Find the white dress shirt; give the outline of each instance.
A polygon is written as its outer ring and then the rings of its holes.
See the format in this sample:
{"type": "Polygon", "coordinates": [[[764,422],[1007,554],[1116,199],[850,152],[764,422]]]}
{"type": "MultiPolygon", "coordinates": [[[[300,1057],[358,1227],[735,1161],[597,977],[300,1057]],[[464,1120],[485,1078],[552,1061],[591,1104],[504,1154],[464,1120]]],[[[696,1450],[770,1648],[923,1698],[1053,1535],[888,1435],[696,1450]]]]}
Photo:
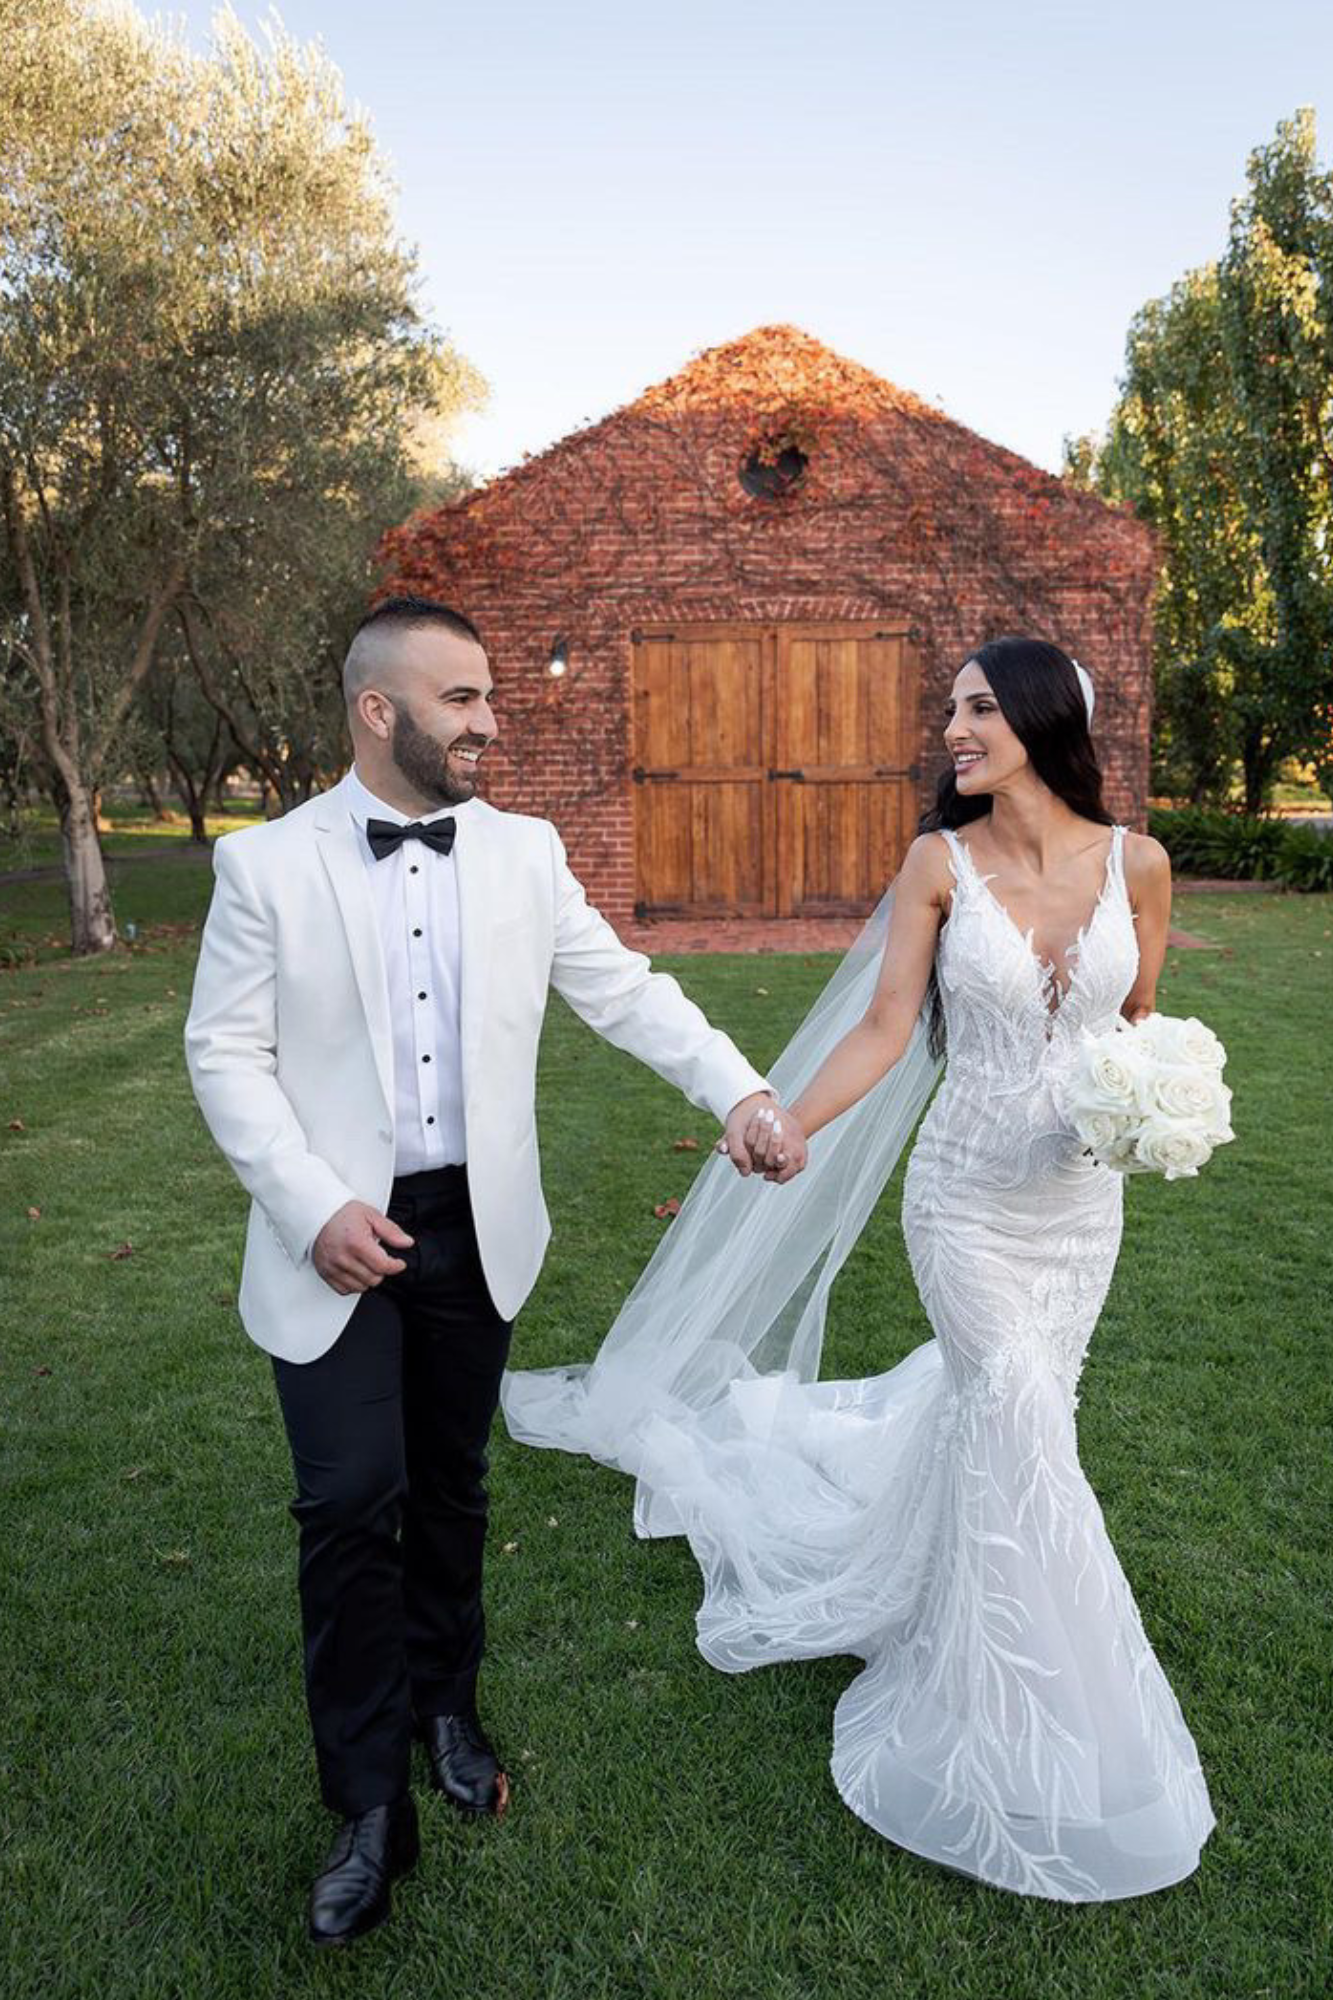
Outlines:
{"type": "MultiPolygon", "coordinates": [[[[393,1039],[395,1176],[466,1162],[460,1023],[461,970],[458,889],[454,859],[413,838],[382,859],[375,858],[366,830],[367,819],[378,818],[400,826],[419,822],[371,794],[353,767],[347,779],[350,812],[365,862],[383,950],[393,1039]]],[[[417,818],[422,825],[468,812],[470,800],[417,818]]]]}

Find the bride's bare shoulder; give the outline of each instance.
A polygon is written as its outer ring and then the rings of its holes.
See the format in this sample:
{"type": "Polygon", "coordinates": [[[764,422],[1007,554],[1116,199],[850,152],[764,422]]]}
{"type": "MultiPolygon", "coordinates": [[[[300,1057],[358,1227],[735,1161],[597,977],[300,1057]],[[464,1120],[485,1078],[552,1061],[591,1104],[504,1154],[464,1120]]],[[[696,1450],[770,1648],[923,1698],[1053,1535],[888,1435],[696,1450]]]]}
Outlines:
{"type": "Polygon", "coordinates": [[[902,887],[909,894],[942,907],[955,883],[948,842],[940,831],[931,831],[917,836],[910,845],[904,858],[898,879],[902,887]]]}
{"type": "Polygon", "coordinates": [[[1141,888],[1149,891],[1171,883],[1171,864],[1168,852],[1162,843],[1152,836],[1129,830],[1126,835],[1124,853],[1124,866],[1126,879],[1132,889],[1141,888]]]}
{"type": "Polygon", "coordinates": [[[1124,849],[1124,877],[1130,905],[1141,924],[1149,923],[1157,927],[1163,937],[1169,923],[1172,898],[1171,865],[1169,855],[1162,843],[1150,836],[1130,831],[1126,837],[1124,849]]]}

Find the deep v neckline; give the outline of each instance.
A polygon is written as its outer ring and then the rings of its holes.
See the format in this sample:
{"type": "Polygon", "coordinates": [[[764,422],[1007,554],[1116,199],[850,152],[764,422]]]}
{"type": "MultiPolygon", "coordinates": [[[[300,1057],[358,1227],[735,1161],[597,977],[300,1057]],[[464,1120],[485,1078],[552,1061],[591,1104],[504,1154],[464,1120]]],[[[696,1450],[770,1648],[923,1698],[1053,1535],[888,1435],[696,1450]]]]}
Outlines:
{"type": "Polygon", "coordinates": [[[1062,1013],[1072,993],[1080,971],[1086,944],[1111,888],[1113,880],[1113,861],[1120,829],[1113,825],[1100,888],[1090,912],[1061,954],[1069,977],[1061,988],[1055,959],[1043,957],[1037,952],[1034,941],[1035,924],[1023,931],[1010,911],[989,885],[994,876],[981,874],[967,844],[954,832],[954,842],[961,849],[973,878],[1025,949],[1037,975],[1037,997],[1050,1024],[1062,1013]],[[1057,997],[1053,1007],[1048,996],[1052,993],[1057,997]]]}

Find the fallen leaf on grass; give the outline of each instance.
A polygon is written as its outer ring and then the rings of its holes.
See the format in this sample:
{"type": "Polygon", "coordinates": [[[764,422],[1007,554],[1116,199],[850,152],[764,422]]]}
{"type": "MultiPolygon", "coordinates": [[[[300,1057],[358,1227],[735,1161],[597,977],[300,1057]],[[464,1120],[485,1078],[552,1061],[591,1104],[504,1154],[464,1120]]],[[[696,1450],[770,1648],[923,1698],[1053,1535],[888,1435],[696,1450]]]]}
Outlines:
{"type": "Polygon", "coordinates": [[[154,1548],[153,1552],[160,1564],[164,1566],[185,1567],[190,1565],[192,1560],[191,1552],[187,1549],[161,1550],[154,1548]]]}
{"type": "Polygon", "coordinates": [[[34,1376],[41,1377],[47,1377],[51,1376],[52,1372],[51,1368],[46,1365],[36,1367],[33,1371],[34,1376]]]}
{"type": "Polygon", "coordinates": [[[759,986],[754,989],[755,995],[761,997],[769,997],[769,989],[759,986]]]}
{"type": "Polygon", "coordinates": [[[124,1480],[128,1482],[132,1482],[137,1480],[142,1476],[146,1469],[144,1466],[134,1466],[125,1472],[123,1476],[124,1480]]]}
{"type": "Polygon", "coordinates": [[[9,1121],[8,1130],[19,1132],[24,1132],[26,1129],[24,1122],[21,1118],[16,1118],[9,1121]]]}
{"type": "Polygon", "coordinates": [[[134,1247],[131,1242],[125,1241],[107,1254],[109,1260],[118,1261],[127,1259],[135,1254],[134,1247]]]}
{"type": "Polygon", "coordinates": [[[33,1206],[29,1206],[27,1210],[27,1218],[33,1221],[40,1219],[42,1211],[39,1207],[33,1206]]]}
{"type": "Polygon", "coordinates": [[[699,1141],[693,1137],[678,1138],[672,1142],[672,1150],[676,1152],[695,1152],[699,1150],[699,1141]]]}
{"type": "Polygon", "coordinates": [[[679,1199],[673,1197],[662,1203],[655,1205],[653,1212],[656,1218],[661,1219],[673,1218],[680,1212],[681,1204],[679,1199]]]}

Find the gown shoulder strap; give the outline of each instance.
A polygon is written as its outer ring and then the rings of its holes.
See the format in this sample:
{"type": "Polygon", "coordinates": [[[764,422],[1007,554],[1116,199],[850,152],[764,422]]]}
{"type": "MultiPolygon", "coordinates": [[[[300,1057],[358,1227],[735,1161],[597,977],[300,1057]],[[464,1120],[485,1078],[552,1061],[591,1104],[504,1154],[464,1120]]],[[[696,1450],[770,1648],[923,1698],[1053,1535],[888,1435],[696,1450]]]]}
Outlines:
{"type": "Polygon", "coordinates": [[[1125,882],[1124,873],[1124,842],[1128,830],[1124,825],[1116,824],[1112,826],[1112,837],[1108,863],[1110,873],[1123,887],[1125,882]]]}
{"type": "Polygon", "coordinates": [[[948,849],[955,878],[960,879],[960,869],[966,870],[969,858],[964,846],[953,829],[943,826],[938,829],[945,840],[948,849]]]}

